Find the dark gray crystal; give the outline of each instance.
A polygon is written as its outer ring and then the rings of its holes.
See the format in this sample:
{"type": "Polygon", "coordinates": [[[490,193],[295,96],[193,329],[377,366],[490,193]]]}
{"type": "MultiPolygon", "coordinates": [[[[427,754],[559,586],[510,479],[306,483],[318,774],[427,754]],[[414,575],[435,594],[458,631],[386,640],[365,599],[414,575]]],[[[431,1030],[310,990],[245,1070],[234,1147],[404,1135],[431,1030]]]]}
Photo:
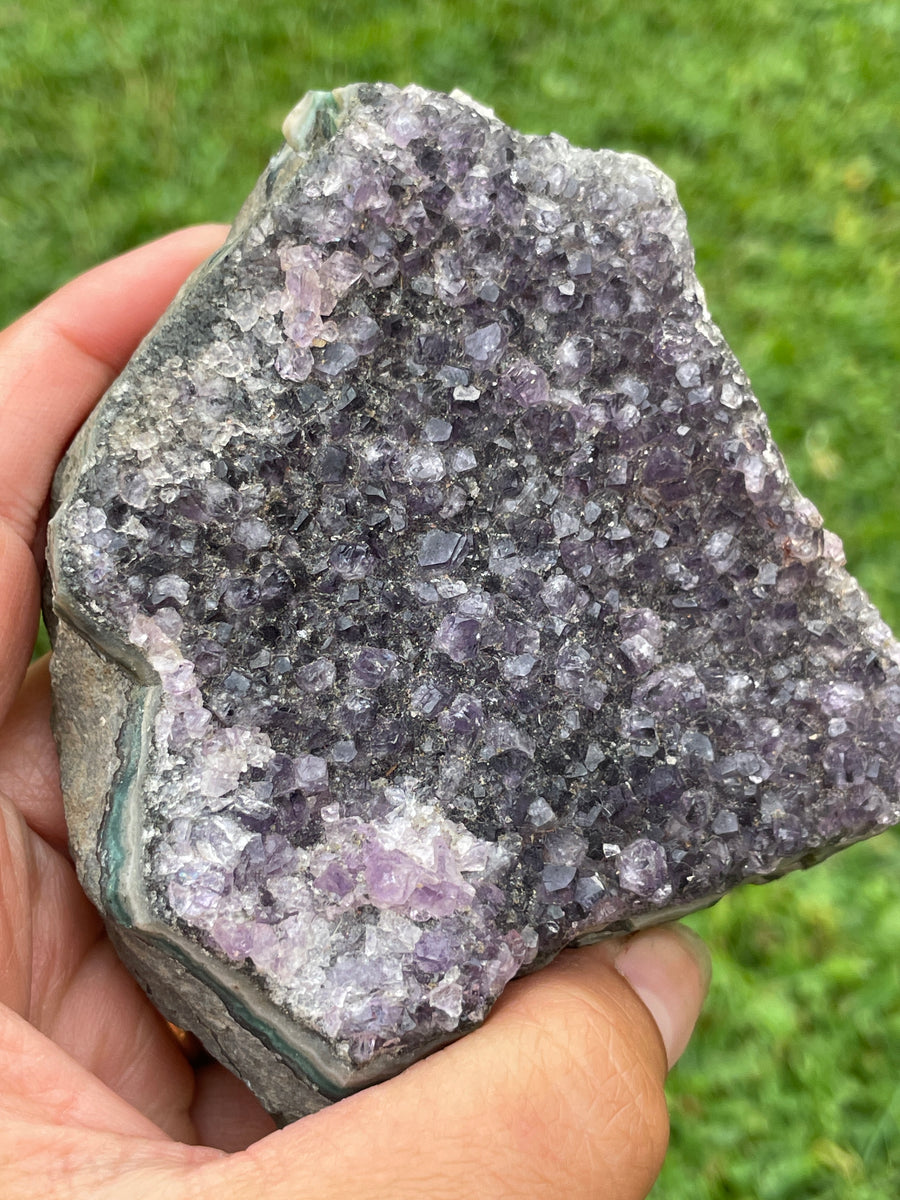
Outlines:
{"type": "Polygon", "coordinates": [[[362,85],[307,98],[286,122],[287,143],[262,177],[223,249],[194,276],[83,429],[58,474],[50,536],[58,735],[75,861],[125,958],[167,1016],[192,1029],[286,1119],[382,1078],[482,1021],[506,983],[570,945],[673,917],[712,902],[739,882],[779,876],[898,821],[899,647],[844,567],[840,544],[790,482],[744,374],[708,314],[672,183],[637,156],[574,149],[559,137],[522,137],[465,97],[362,85]]]}

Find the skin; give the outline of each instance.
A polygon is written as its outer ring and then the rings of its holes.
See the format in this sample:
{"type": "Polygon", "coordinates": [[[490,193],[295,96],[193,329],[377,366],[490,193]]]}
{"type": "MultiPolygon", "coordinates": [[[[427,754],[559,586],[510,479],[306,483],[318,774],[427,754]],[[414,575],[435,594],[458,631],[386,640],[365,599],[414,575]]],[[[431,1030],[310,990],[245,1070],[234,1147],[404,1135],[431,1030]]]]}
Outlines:
{"type": "Polygon", "coordinates": [[[54,469],[72,436],[191,270],[220,244],[223,227],[185,229],[78,277],[0,335],[0,1079],[0,1194],[8,1200],[182,1197],[188,1200],[289,1200],[444,1198],[645,1197],[660,1168],[669,1131],[662,1084],[692,1032],[709,980],[708,958],[698,938],[675,926],[564,953],[549,968],[509,987],[484,1027],[391,1080],[279,1131],[242,1083],[170,1028],[118,962],[96,912],[79,886],[68,852],[56,753],[49,727],[50,693],[47,659],[27,667],[37,626],[48,491],[54,469]]]}

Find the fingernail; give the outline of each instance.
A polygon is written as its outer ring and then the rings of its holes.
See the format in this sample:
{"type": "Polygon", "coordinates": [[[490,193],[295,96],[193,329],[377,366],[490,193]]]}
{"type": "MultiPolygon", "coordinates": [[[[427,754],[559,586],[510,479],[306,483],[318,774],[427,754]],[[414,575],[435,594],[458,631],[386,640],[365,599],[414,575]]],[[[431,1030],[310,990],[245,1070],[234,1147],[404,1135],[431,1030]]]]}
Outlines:
{"type": "Polygon", "coordinates": [[[711,962],[708,950],[699,936],[686,926],[675,925],[644,931],[628,939],[615,959],[615,967],[629,983],[651,1014],[658,1028],[665,1047],[669,1069],[675,1064],[688,1043],[708,989],[711,973],[711,962]]]}

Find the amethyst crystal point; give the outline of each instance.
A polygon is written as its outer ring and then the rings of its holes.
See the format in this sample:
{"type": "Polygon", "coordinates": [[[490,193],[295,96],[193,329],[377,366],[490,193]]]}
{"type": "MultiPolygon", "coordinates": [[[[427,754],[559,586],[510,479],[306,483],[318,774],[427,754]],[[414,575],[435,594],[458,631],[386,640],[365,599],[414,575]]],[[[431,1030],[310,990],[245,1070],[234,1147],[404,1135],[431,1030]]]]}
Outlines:
{"type": "Polygon", "coordinates": [[[85,887],[106,916],[122,954],[159,1006],[247,1079],[271,1109],[289,1118],[383,1077],[480,1022],[511,977],[545,963],[564,946],[706,906],[741,881],[773,878],[899,820],[900,696],[897,643],[843,566],[840,544],[790,482],[744,374],[708,315],[673,185],[646,160],[516,133],[464,97],[362,85],[305,100],[286,122],[287,144],[271,163],[221,251],[193,277],[84,428],[59,472],[51,534],[57,723],[73,847],[85,887]]]}

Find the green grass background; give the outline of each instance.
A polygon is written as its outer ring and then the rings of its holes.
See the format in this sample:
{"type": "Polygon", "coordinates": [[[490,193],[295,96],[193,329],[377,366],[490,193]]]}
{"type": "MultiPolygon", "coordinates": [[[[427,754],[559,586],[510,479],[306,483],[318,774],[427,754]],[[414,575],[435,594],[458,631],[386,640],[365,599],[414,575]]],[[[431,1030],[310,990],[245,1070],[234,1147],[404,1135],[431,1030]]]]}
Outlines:
{"type": "MultiPolygon", "coordinates": [[[[231,218],[278,141],[280,120],[303,91],[367,78],[464,89],[528,132],[560,131],[578,144],[644,152],[674,177],[687,211],[710,307],[751,376],[797,481],[846,541],[849,562],[895,628],[900,628],[900,371],[900,4],[895,0],[595,0],[348,0],[204,0],[21,0],[0,0],[0,320],[10,320],[76,271],[186,222],[231,218]]],[[[714,988],[694,1043],[670,1080],[673,1144],[654,1199],[894,1198],[900,1190],[900,839],[891,832],[804,875],[734,896],[690,922],[709,939],[715,958],[714,988]]]]}

